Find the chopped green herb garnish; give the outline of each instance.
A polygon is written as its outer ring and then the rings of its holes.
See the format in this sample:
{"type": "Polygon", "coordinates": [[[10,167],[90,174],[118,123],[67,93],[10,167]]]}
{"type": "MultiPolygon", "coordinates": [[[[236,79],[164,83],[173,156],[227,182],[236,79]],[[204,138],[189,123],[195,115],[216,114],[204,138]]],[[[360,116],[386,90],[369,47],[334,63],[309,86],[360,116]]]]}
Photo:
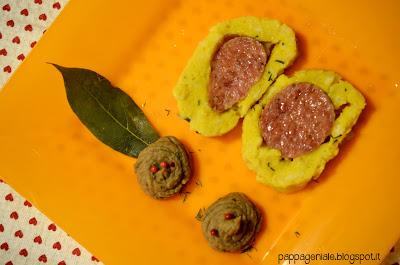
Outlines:
{"type": "Polygon", "coordinates": [[[272,74],[270,72],[268,80],[269,81],[273,80],[272,79],[272,74]]]}
{"type": "Polygon", "coordinates": [[[187,191],[185,191],[181,192],[181,193],[183,197],[183,202],[185,202],[186,201],[188,196],[191,192],[187,191]]]}
{"type": "Polygon", "coordinates": [[[167,115],[168,117],[170,113],[170,110],[168,109],[163,109],[166,111],[167,115]]]}
{"type": "Polygon", "coordinates": [[[276,60],[274,61],[282,64],[286,63],[284,61],[280,60],[276,60]]]}
{"type": "Polygon", "coordinates": [[[334,139],[338,138],[342,136],[342,134],[340,134],[334,137],[332,135],[333,140],[334,139]]]}
{"type": "Polygon", "coordinates": [[[300,237],[300,233],[297,231],[294,232],[294,233],[296,237],[300,237]]]}
{"type": "Polygon", "coordinates": [[[201,221],[202,221],[202,220],[204,216],[205,209],[204,208],[200,208],[197,213],[195,217],[197,219],[195,220],[201,221]]]}
{"type": "Polygon", "coordinates": [[[195,183],[196,185],[202,187],[202,183],[201,180],[196,180],[195,183]]]}
{"type": "Polygon", "coordinates": [[[268,162],[268,166],[272,171],[276,171],[275,170],[270,164],[270,162],[268,162]]]}
{"type": "Polygon", "coordinates": [[[252,258],[248,251],[243,253],[246,254],[251,260],[252,258]]]}
{"type": "Polygon", "coordinates": [[[197,103],[198,106],[200,106],[200,100],[198,100],[197,103]]]}

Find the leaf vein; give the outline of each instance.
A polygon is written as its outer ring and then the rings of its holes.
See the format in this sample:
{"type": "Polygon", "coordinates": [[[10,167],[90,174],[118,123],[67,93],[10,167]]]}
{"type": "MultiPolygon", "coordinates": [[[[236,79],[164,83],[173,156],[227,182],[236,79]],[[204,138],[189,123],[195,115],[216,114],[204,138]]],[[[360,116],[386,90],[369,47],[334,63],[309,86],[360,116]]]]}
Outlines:
{"type": "Polygon", "coordinates": [[[125,127],[121,124],[119,120],[114,117],[103,105],[96,96],[87,89],[85,89],[89,94],[91,97],[95,99],[95,100],[99,105],[107,114],[109,116],[120,126],[125,129],[134,137],[146,145],[149,145],[149,143],[148,143],[142,139],[133,132],[127,127],[125,127]]]}

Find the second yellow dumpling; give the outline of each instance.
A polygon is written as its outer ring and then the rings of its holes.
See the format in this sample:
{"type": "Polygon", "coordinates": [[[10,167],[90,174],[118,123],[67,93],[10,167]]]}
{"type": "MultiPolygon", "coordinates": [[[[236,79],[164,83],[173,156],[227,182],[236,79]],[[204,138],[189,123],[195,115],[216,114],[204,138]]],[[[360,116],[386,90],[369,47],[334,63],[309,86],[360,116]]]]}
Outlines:
{"type": "Polygon", "coordinates": [[[305,70],[297,72],[291,77],[281,74],[256,106],[252,108],[245,117],[243,124],[242,141],[242,155],[248,167],[257,173],[257,180],[280,191],[287,191],[300,189],[311,180],[317,178],[323,170],[327,162],[338,154],[340,144],[353,127],[366,104],[363,95],[349,83],[342,80],[340,76],[331,71],[319,70],[305,70]],[[288,89],[295,89],[290,100],[285,100],[285,94],[292,93],[288,89]],[[301,123],[301,119],[307,120],[307,124],[301,123]],[[275,109],[271,108],[271,104],[276,104],[275,109]],[[280,132],[274,135],[275,128],[280,132]],[[292,122],[284,123],[285,118],[290,121],[292,122]],[[263,114],[269,116],[263,118],[263,114]],[[276,144],[272,148],[271,144],[276,144]]]}

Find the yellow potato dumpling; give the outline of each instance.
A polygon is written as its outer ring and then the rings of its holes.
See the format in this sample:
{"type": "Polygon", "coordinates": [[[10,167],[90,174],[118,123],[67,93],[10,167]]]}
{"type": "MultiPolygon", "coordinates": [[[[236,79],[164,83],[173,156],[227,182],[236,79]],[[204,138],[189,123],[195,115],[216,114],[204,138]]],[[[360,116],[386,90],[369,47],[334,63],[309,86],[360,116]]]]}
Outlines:
{"type": "Polygon", "coordinates": [[[297,54],[296,40],[295,35],[292,29],[278,21],[254,17],[240,17],[235,19],[229,20],[218,24],[211,28],[207,37],[199,44],[180,77],[175,88],[173,93],[178,103],[179,115],[190,123],[190,128],[205,136],[216,136],[221,135],[233,129],[238,122],[248,111],[263,95],[272,83],[283,71],[287,67],[291,65],[297,54]],[[217,111],[210,106],[209,91],[211,68],[214,56],[223,42],[230,39],[238,36],[251,38],[262,44],[266,51],[267,57],[264,68],[260,77],[250,87],[244,97],[228,108],[221,111],[217,111]]]}
{"type": "Polygon", "coordinates": [[[257,105],[252,108],[244,118],[242,137],[242,155],[248,167],[257,173],[257,181],[270,186],[280,191],[288,191],[300,189],[306,185],[310,180],[318,178],[325,166],[327,162],[337,155],[339,150],[339,145],[353,127],[366,104],[365,100],[362,94],[349,83],[342,80],[340,76],[331,71],[319,70],[305,70],[296,72],[291,78],[285,75],[280,75],[257,105]],[[329,132],[329,134],[325,141],[314,149],[310,151],[295,157],[287,157],[283,156],[280,150],[267,146],[264,142],[260,122],[260,118],[264,108],[273,100],[275,95],[291,85],[300,83],[309,83],[318,87],[329,97],[337,113],[329,132]]]}

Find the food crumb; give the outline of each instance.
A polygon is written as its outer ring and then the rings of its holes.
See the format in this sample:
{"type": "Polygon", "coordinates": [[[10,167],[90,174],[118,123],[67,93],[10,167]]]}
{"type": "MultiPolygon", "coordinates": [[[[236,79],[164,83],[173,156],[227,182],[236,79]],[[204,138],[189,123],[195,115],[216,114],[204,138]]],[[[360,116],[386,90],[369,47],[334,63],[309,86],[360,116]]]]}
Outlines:
{"type": "Polygon", "coordinates": [[[202,183],[201,180],[196,180],[195,184],[198,186],[202,187],[202,183]]]}
{"type": "Polygon", "coordinates": [[[182,198],[183,196],[183,202],[182,200],[183,204],[187,199],[188,195],[192,193],[188,191],[183,191],[182,193],[181,191],[182,198]]]}
{"type": "Polygon", "coordinates": [[[202,221],[204,215],[205,209],[206,208],[200,208],[197,213],[195,217],[197,219],[195,220],[202,221]]]}

